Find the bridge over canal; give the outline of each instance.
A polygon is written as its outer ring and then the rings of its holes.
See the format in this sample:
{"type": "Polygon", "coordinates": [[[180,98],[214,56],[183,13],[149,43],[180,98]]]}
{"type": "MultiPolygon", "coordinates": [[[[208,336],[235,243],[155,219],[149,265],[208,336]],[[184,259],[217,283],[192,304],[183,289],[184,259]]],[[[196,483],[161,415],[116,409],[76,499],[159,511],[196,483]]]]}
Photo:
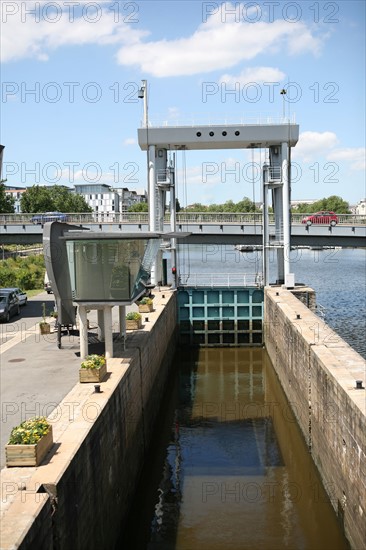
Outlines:
{"type": "MultiPolygon", "coordinates": [[[[191,233],[185,240],[185,244],[234,244],[261,245],[263,240],[263,214],[243,213],[189,213],[185,212],[176,214],[176,232],[181,233],[191,233]]],[[[294,214],[291,221],[291,246],[309,246],[366,247],[366,221],[364,216],[348,215],[340,215],[337,226],[323,225],[314,225],[308,226],[301,222],[305,214],[294,214]]],[[[149,215],[145,213],[83,214],[76,214],[71,213],[66,214],[68,222],[98,233],[119,232],[144,233],[149,230],[149,215]]],[[[32,223],[33,214],[1,214],[0,219],[0,244],[24,244],[41,243],[43,238],[43,225],[32,223]]],[[[270,214],[269,223],[269,239],[270,245],[276,246],[276,233],[274,216],[270,214]]],[[[170,215],[165,215],[163,226],[164,231],[169,232],[171,222],[170,215]]]]}

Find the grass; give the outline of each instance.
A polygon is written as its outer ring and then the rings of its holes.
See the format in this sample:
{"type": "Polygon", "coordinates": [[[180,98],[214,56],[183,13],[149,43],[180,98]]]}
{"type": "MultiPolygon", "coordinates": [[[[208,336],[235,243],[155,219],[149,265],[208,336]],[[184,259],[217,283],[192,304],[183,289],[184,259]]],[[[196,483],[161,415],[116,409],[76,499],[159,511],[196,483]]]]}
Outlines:
{"type": "Polygon", "coordinates": [[[26,290],[26,291],[28,298],[31,298],[39,294],[45,290],[42,288],[38,289],[36,289],[26,290]]]}

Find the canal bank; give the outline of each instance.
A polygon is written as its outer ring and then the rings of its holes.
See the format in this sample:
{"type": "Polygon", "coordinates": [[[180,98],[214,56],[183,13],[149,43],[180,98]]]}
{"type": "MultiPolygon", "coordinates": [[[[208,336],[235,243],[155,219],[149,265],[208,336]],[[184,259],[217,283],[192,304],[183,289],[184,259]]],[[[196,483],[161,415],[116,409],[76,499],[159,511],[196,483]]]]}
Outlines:
{"type": "MultiPolygon", "coordinates": [[[[154,292],[154,311],[143,316],[142,330],[127,333],[127,350],[119,353],[120,357],[108,360],[108,375],[101,385],[101,393],[95,393],[93,384],[77,384],[59,404],[50,418],[53,426],[54,446],[39,467],[6,468],[1,471],[2,511],[1,548],[44,549],[113,549],[117,526],[122,524],[127,513],[151,438],[176,344],[176,303],[173,292],[154,292]]],[[[56,355],[50,353],[49,360],[54,361],[56,355]]],[[[62,350],[57,354],[60,360],[62,350]]]]}
{"type": "Polygon", "coordinates": [[[277,287],[270,287],[265,290],[265,311],[264,324],[266,348],[280,382],[291,405],[298,423],[334,508],[352,548],[359,550],[366,547],[366,475],[366,410],[365,365],[364,359],[295,297],[290,291],[277,287]]]}

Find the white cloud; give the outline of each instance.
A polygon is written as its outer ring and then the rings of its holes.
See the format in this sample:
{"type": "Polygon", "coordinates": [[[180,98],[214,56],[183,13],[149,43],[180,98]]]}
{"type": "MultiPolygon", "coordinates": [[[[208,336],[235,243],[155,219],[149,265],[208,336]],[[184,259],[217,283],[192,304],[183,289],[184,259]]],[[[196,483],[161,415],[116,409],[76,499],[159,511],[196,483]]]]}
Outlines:
{"type": "Polygon", "coordinates": [[[310,163],[318,160],[322,157],[329,161],[341,163],[349,163],[349,168],[353,170],[360,171],[365,170],[366,164],[366,150],[362,147],[349,148],[341,147],[336,148],[339,142],[337,135],[333,132],[328,131],[320,133],[307,131],[300,134],[298,144],[293,149],[292,158],[300,160],[306,163],[310,163]]]}
{"type": "Polygon", "coordinates": [[[245,21],[223,23],[219,12],[210,17],[206,23],[202,23],[191,36],[172,40],[162,40],[146,42],[139,40],[120,49],[117,55],[118,62],[123,65],[139,66],[142,72],[158,77],[190,75],[209,72],[231,67],[242,61],[252,59],[262,53],[283,49],[289,54],[297,54],[305,52],[310,52],[317,56],[321,46],[321,40],[311,33],[310,29],[302,22],[291,23],[281,20],[276,20],[271,23],[259,22],[254,25],[245,21]]]}
{"type": "MultiPolygon", "coordinates": [[[[121,17],[119,22],[115,22],[115,14],[100,3],[91,3],[88,11],[80,11],[80,7],[72,13],[65,7],[65,3],[49,2],[44,6],[45,0],[41,2],[8,2],[9,6],[13,5],[14,13],[2,11],[1,56],[1,62],[7,62],[25,58],[35,58],[41,61],[47,61],[51,52],[62,46],[94,44],[104,45],[113,44],[134,44],[150,33],[144,31],[139,31],[125,23],[121,17]],[[57,11],[42,11],[48,4],[57,6],[57,11]],[[93,12],[90,8],[92,4],[96,6],[93,12]],[[98,19],[94,24],[92,21],[94,17],[98,19]],[[33,10],[35,14],[29,13],[33,10]],[[56,19],[52,23],[52,18],[56,19]]],[[[85,0],[79,0],[79,4],[88,6],[85,0]]]]}
{"type": "Polygon", "coordinates": [[[328,131],[324,132],[315,132],[307,131],[300,134],[298,144],[293,148],[292,159],[300,159],[306,162],[311,162],[326,154],[337,145],[338,141],[336,134],[328,131]]]}
{"type": "Polygon", "coordinates": [[[366,166],[366,152],[365,148],[359,147],[361,148],[342,148],[336,149],[330,153],[326,156],[327,160],[334,161],[345,161],[350,163],[350,168],[354,170],[365,170],[366,166]]]}
{"type": "Polygon", "coordinates": [[[135,145],[137,144],[137,140],[134,138],[127,138],[123,141],[123,145],[127,145],[125,146],[131,145],[135,145]]]}
{"type": "MultiPolygon", "coordinates": [[[[252,59],[259,54],[283,50],[288,54],[296,54],[310,52],[316,55],[320,50],[321,42],[303,22],[289,23],[283,20],[276,20],[271,23],[259,22],[254,25],[245,21],[222,22],[219,12],[210,16],[206,23],[201,23],[191,36],[178,38],[173,40],[143,41],[150,33],[145,30],[139,30],[125,22],[120,16],[119,21],[115,22],[115,13],[103,2],[95,3],[83,1],[78,3],[79,7],[70,15],[70,5],[66,3],[26,2],[20,1],[7,3],[14,8],[14,13],[9,12],[3,13],[2,36],[1,43],[2,61],[12,61],[24,58],[35,58],[45,62],[54,50],[63,46],[93,44],[103,45],[114,44],[120,48],[116,56],[118,63],[129,66],[138,66],[144,73],[159,77],[189,75],[214,71],[231,67],[242,61],[252,59]],[[29,12],[34,9],[38,12],[39,20],[29,12]],[[100,13],[92,10],[93,5],[98,7],[100,13]],[[57,11],[51,9],[52,5],[57,7],[57,11]],[[49,4],[51,8],[43,12],[49,4]],[[96,22],[92,22],[94,17],[98,17],[96,22]]],[[[227,4],[228,10],[232,4],[227,4]]]]}
{"type": "Polygon", "coordinates": [[[285,76],[286,76],[283,72],[276,68],[268,67],[251,67],[244,70],[237,75],[233,75],[225,74],[221,77],[219,82],[232,86],[236,84],[240,84],[242,86],[249,83],[265,83],[263,82],[272,83],[279,83],[284,80],[285,76]]]}

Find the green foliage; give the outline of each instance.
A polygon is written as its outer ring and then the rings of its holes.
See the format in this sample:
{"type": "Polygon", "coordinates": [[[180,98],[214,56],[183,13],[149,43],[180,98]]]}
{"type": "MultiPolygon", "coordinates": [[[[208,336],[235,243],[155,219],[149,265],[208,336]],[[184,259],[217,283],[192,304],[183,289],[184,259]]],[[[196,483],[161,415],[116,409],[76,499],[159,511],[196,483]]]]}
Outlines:
{"type": "Polygon", "coordinates": [[[85,359],[81,364],[81,368],[84,369],[99,369],[106,364],[106,360],[104,355],[90,354],[85,359]]]}
{"type": "Polygon", "coordinates": [[[30,187],[22,194],[21,201],[21,206],[22,212],[29,213],[48,212],[52,211],[76,213],[83,212],[92,212],[92,208],[88,206],[83,196],[78,194],[72,193],[67,187],[55,185],[53,186],[43,186],[35,185],[30,187]]]}
{"type": "Polygon", "coordinates": [[[42,323],[39,324],[46,324],[46,305],[44,301],[42,304],[42,319],[43,319],[42,323]]]}
{"type": "Polygon", "coordinates": [[[43,255],[36,255],[38,256],[33,256],[9,258],[5,260],[0,261],[1,277],[1,285],[4,287],[18,287],[27,290],[39,288],[43,288],[43,283],[45,270],[44,259],[43,255]]]}
{"type": "Polygon", "coordinates": [[[146,202],[140,202],[131,206],[128,210],[128,212],[148,212],[148,203],[146,202]]]}
{"type": "Polygon", "coordinates": [[[5,186],[3,180],[0,183],[0,213],[14,213],[14,197],[10,196],[5,193],[5,186]]]}
{"type": "Polygon", "coordinates": [[[126,316],[126,320],[138,320],[142,318],[141,314],[137,312],[128,312],[126,316]]]}
{"type": "Polygon", "coordinates": [[[228,212],[237,213],[260,212],[262,211],[247,197],[245,197],[237,203],[235,203],[231,200],[226,201],[224,204],[213,204],[206,206],[200,203],[196,203],[182,210],[188,212],[219,212],[230,213],[228,212]]]}
{"type": "Polygon", "coordinates": [[[139,300],[138,304],[145,305],[152,305],[153,303],[153,299],[146,297],[145,297],[140,300],[139,300]]]}
{"type": "Polygon", "coordinates": [[[48,433],[51,427],[49,423],[45,417],[35,417],[35,418],[24,421],[18,426],[12,429],[9,440],[9,444],[15,445],[20,444],[36,444],[42,437],[48,433]]]}
{"type": "Polygon", "coordinates": [[[293,212],[302,213],[314,213],[320,211],[326,210],[332,211],[338,214],[350,214],[349,204],[339,196],[333,195],[329,197],[321,199],[312,204],[307,203],[303,204],[299,204],[296,208],[293,209],[293,212]]]}

